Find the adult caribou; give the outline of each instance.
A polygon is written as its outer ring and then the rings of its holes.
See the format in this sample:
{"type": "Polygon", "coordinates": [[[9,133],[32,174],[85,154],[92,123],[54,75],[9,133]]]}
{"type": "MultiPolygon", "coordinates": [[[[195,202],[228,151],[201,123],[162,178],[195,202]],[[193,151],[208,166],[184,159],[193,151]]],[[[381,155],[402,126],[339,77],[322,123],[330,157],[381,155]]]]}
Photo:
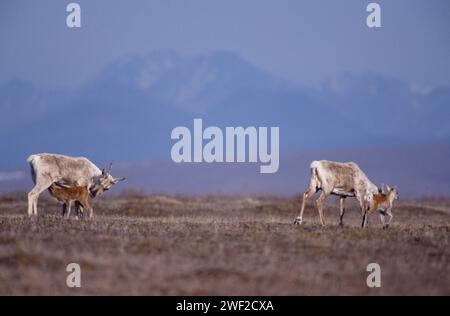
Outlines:
{"type": "Polygon", "coordinates": [[[107,172],[105,169],[101,170],[94,164],[85,157],[72,157],[56,154],[48,154],[44,153],[40,154],[31,155],[27,160],[31,168],[32,179],[35,184],[34,188],[28,193],[28,216],[37,215],[37,204],[39,196],[43,191],[49,188],[55,183],[62,187],[85,187],[93,198],[108,190],[115,184],[126,179],[124,178],[113,178],[110,174],[110,168],[107,172]]]}
{"type": "Polygon", "coordinates": [[[362,227],[365,227],[366,199],[368,195],[378,193],[378,187],[372,183],[355,162],[348,162],[344,163],[324,160],[320,161],[313,161],[310,166],[311,170],[311,176],[308,190],[304,193],[300,213],[294,223],[301,224],[303,220],[303,215],[306,203],[309,198],[318,191],[322,191],[316,202],[318,210],[321,225],[325,227],[325,219],[323,213],[324,206],[326,197],[330,194],[340,196],[340,225],[343,225],[343,217],[345,213],[345,198],[350,197],[356,197],[360,205],[363,218],[362,227]]]}

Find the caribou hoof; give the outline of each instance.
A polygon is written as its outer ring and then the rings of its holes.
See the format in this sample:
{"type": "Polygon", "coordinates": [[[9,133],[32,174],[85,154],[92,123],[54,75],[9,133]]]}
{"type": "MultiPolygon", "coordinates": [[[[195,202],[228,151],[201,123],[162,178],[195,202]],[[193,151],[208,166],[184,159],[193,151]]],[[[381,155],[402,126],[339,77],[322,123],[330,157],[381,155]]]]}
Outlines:
{"type": "Polygon", "coordinates": [[[301,225],[302,223],[302,219],[298,217],[297,217],[294,222],[295,225],[301,225]]]}

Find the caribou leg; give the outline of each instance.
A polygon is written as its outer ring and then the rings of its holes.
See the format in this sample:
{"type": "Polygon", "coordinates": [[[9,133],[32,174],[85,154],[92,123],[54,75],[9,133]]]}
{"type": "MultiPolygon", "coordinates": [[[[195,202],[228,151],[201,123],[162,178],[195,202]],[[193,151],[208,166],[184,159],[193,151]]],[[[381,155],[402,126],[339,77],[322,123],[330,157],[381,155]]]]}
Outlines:
{"type": "Polygon", "coordinates": [[[28,194],[28,216],[30,217],[33,215],[37,215],[37,204],[39,196],[39,195],[51,185],[51,182],[45,181],[39,181],[39,179],[37,179],[36,185],[34,187],[28,194]]]}
{"type": "Polygon", "coordinates": [[[327,195],[323,190],[319,197],[316,201],[316,204],[318,209],[319,215],[319,219],[322,226],[325,226],[325,222],[324,213],[323,215],[325,200],[327,195]]]}
{"type": "Polygon", "coordinates": [[[343,226],[343,219],[345,212],[345,197],[341,197],[340,200],[340,220],[339,225],[342,226],[343,226]]]}
{"type": "Polygon", "coordinates": [[[315,187],[311,187],[306,191],[304,192],[302,202],[301,209],[298,217],[295,219],[294,224],[302,224],[303,220],[303,215],[305,208],[307,200],[318,191],[316,189],[315,187]]]}

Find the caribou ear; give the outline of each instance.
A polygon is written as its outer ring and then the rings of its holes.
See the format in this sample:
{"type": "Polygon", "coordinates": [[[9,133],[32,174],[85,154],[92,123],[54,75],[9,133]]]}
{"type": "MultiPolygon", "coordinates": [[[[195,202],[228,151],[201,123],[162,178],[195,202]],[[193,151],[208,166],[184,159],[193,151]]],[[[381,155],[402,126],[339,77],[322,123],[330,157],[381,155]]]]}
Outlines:
{"type": "Polygon", "coordinates": [[[390,191],[391,191],[391,187],[388,185],[386,185],[387,190],[390,191]]]}
{"type": "Polygon", "coordinates": [[[126,180],[126,178],[124,177],[120,177],[122,178],[115,178],[113,181],[114,184],[118,184],[116,183],[126,180]]]}
{"type": "Polygon", "coordinates": [[[105,169],[102,169],[102,175],[105,175],[106,173],[105,169]]]}

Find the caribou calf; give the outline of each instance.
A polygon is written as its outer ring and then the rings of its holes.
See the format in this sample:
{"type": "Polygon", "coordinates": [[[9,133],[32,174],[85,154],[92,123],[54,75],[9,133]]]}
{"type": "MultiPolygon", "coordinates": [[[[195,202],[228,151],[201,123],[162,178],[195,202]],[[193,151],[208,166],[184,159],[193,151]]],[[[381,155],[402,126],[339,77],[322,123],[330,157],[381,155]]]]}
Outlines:
{"type": "Polygon", "coordinates": [[[66,187],[61,185],[57,183],[53,183],[48,189],[49,193],[55,198],[59,201],[63,203],[63,208],[62,213],[63,217],[69,218],[71,210],[72,202],[75,201],[76,211],[77,218],[83,215],[83,209],[89,210],[90,218],[93,219],[93,209],[89,203],[89,191],[88,187],[78,187],[80,186],[72,187],[66,187]]]}
{"type": "Polygon", "coordinates": [[[387,185],[387,190],[388,190],[387,194],[381,193],[376,194],[372,194],[369,198],[369,206],[367,211],[364,216],[364,225],[366,225],[368,220],[368,216],[379,210],[380,215],[380,219],[384,228],[388,228],[393,217],[392,211],[393,207],[393,201],[399,198],[398,192],[396,187],[391,188],[387,185]],[[386,216],[390,217],[389,218],[386,223],[386,216]]]}

